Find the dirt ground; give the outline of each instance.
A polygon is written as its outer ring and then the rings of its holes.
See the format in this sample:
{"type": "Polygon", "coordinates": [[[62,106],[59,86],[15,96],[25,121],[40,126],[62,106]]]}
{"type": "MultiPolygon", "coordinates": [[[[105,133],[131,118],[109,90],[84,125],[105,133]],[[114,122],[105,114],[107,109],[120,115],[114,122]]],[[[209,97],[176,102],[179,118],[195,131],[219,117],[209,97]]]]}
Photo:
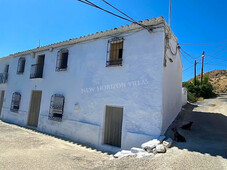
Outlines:
{"type": "MultiPolygon", "coordinates": [[[[116,159],[111,155],[70,142],[66,141],[31,130],[2,122],[0,120],[0,169],[5,169],[9,170],[18,169],[27,169],[31,170],[36,169],[115,169],[177,169],[181,170],[186,169],[215,169],[222,170],[227,169],[227,95],[213,99],[205,100],[194,105],[188,104],[184,107],[181,113],[171,126],[170,129],[174,126],[175,127],[180,127],[183,123],[187,123],[189,121],[193,121],[194,123],[191,131],[184,131],[179,128],[179,132],[186,138],[187,142],[185,143],[180,143],[174,142],[174,146],[166,151],[168,152],[164,154],[157,154],[152,157],[142,158],[128,157],[120,159],[116,159]]],[[[169,130],[166,135],[172,137],[172,132],[169,130]]]]}

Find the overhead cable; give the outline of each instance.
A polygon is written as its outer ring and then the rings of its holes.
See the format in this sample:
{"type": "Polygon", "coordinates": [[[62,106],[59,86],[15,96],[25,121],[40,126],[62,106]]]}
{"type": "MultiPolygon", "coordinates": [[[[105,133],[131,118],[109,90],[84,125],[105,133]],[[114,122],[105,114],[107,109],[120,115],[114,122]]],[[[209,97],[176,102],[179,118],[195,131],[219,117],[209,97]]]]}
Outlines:
{"type": "Polygon", "coordinates": [[[180,44],[178,45],[192,46],[203,46],[214,45],[218,44],[227,43],[227,39],[226,41],[223,41],[214,43],[200,44],[180,44]]]}

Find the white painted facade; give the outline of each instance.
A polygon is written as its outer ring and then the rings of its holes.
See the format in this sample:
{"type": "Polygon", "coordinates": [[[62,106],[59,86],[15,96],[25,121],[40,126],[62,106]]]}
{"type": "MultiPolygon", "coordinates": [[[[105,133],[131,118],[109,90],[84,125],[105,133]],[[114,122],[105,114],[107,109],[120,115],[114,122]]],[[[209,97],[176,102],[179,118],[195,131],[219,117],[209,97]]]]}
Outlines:
{"type": "Polygon", "coordinates": [[[65,137],[77,142],[91,146],[100,150],[114,152],[123,149],[128,149],[132,147],[138,147],[143,143],[164,133],[180,111],[182,100],[181,81],[182,83],[182,64],[177,44],[177,40],[169,29],[163,18],[158,18],[142,22],[146,25],[157,25],[162,27],[155,29],[151,32],[136,25],[132,25],[76,39],[15,54],[4,58],[0,58],[0,73],[2,73],[6,64],[9,64],[8,82],[4,84],[0,84],[0,91],[5,89],[5,93],[1,117],[2,120],[14,123],[23,126],[27,126],[31,94],[32,90],[42,90],[42,97],[37,130],[58,136],[65,137]],[[122,129],[121,148],[103,144],[105,117],[105,109],[107,105],[114,106],[123,107],[123,120],[122,129]],[[123,62],[121,66],[106,67],[107,49],[108,41],[114,37],[124,37],[123,54],[123,62]],[[48,119],[50,104],[50,99],[53,94],[61,94],[65,96],[64,114],[61,122],[54,121],[48,119]],[[37,56],[45,54],[45,59],[44,70],[42,79],[30,79],[30,73],[31,65],[36,63],[37,56]],[[55,72],[56,65],[57,53],[61,48],[67,48],[69,51],[67,71],[55,72]],[[19,113],[10,112],[11,99],[14,92],[20,92],[21,98],[19,113]],[[24,73],[20,75],[16,74],[19,57],[25,57],[26,61],[24,73]],[[175,55],[171,54],[168,44],[172,50],[175,55]],[[169,35],[171,35],[169,42],[166,42],[169,35]],[[173,62],[170,62],[170,57],[173,62]]]}
{"type": "Polygon", "coordinates": [[[182,106],[186,105],[187,103],[187,88],[183,87],[182,90],[182,106]]]}

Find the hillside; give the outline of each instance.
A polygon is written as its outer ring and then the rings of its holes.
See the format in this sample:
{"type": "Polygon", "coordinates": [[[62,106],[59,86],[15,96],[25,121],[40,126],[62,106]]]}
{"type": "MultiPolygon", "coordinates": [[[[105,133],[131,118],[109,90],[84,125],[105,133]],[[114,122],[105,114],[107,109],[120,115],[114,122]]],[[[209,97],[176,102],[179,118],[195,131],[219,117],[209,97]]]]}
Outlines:
{"type": "MultiPolygon", "coordinates": [[[[209,76],[209,80],[212,85],[213,85],[214,91],[216,93],[227,93],[227,70],[215,70],[208,72],[204,73],[204,75],[208,75],[209,76]]],[[[199,81],[201,77],[201,76],[200,73],[197,77],[199,81]]],[[[190,79],[188,82],[193,80],[194,79],[190,79]]]]}

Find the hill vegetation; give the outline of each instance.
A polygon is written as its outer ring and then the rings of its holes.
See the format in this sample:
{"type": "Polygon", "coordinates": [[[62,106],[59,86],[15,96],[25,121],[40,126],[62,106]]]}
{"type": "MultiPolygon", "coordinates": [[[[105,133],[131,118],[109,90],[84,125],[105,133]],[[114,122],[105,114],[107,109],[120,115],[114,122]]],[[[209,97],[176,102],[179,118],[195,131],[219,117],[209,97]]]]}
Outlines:
{"type": "Polygon", "coordinates": [[[214,97],[219,93],[227,93],[227,70],[214,70],[203,74],[205,75],[204,76],[203,79],[203,85],[199,80],[201,79],[201,75],[198,75],[196,78],[196,82],[195,84],[194,79],[190,79],[189,81],[185,82],[183,82],[183,87],[186,87],[188,92],[188,100],[191,102],[195,102],[198,100],[205,98],[209,98],[214,97]]]}
{"type": "MultiPolygon", "coordinates": [[[[204,73],[204,76],[208,76],[208,79],[211,84],[213,87],[213,92],[216,93],[227,93],[227,70],[215,70],[208,72],[204,73]]],[[[197,78],[199,81],[201,77],[200,73],[197,77],[197,78]]],[[[187,81],[188,82],[193,82],[194,79],[189,79],[191,80],[187,81]]]]}

